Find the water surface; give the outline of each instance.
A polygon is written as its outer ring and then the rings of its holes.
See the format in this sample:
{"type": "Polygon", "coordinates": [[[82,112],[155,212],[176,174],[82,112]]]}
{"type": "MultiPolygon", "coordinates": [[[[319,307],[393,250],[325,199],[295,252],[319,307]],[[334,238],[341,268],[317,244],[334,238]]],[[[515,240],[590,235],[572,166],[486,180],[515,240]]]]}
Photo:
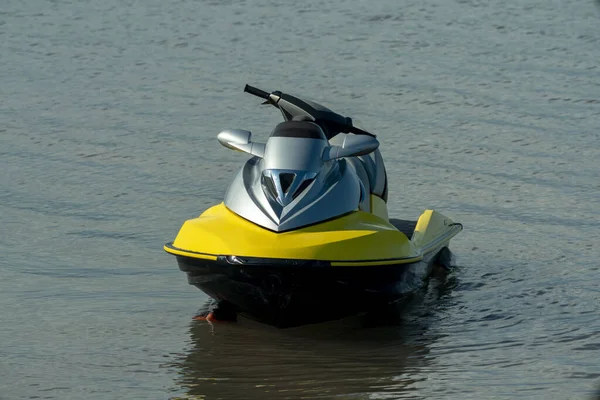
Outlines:
{"type": "Polygon", "coordinates": [[[81,1],[5,0],[0,7],[0,271],[0,399],[245,398],[588,399],[600,379],[600,278],[598,242],[600,223],[600,86],[599,10],[592,1],[516,0],[510,2],[474,1],[307,1],[287,4],[264,0],[230,1],[81,1]],[[463,223],[466,229],[451,242],[460,267],[446,281],[434,281],[391,327],[351,320],[281,332],[248,322],[214,326],[191,319],[207,297],[186,283],[173,258],[162,251],[162,244],[173,239],[182,222],[222,199],[226,187],[245,158],[218,145],[215,136],[222,128],[246,128],[263,140],[281,116],[241,91],[244,84],[307,95],[357,119],[380,138],[390,181],[390,216],[415,219],[424,208],[434,208],[463,223]]]}

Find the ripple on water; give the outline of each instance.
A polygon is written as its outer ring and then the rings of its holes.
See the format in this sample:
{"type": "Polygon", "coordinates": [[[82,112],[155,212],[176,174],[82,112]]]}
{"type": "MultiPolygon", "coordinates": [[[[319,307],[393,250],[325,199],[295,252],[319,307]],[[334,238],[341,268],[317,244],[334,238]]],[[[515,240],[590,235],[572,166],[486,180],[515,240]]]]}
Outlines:
{"type": "Polygon", "coordinates": [[[223,398],[336,398],[483,399],[502,398],[553,399],[586,398],[598,380],[600,313],[598,234],[599,84],[598,15],[592,2],[523,0],[517,2],[455,1],[362,2],[353,0],[288,2],[254,1],[23,2],[6,0],[0,12],[0,172],[0,301],[2,305],[0,393],[8,398],[165,398],[169,396],[223,398]],[[365,326],[347,321],[291,331],[275,331],[244,321],[236,325],[208,325],[189,321],[206,297],[188,284],[173,258],[163,253],[162,244],[173,239],[184,220],[219,202],[245,156],[220,147],[214,137],[222,128],[246,128],[263,141],[281,115],[242,93],[243,83],[309,95],[359,120],[379,137],[389,177],[389,215],[415,219],[424,208],[434,208],[463,223],[466,229],[451,242],[461,266],[443,283],[432,280],[423,300],[390,326],[365,326]]]}

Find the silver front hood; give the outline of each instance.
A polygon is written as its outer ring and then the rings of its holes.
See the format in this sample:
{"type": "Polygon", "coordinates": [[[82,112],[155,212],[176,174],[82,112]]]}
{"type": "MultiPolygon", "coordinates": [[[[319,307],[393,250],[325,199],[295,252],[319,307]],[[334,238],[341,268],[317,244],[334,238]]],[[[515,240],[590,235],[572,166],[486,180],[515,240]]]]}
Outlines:
{"type": "Polygon", "coordinates": [[[264,158],[254,157],[247,162],[235,178],[228,190],[224,201],[227,208],[244,218],[268,229],[278,232],[286,231],[317,223],[357,210],[362,199],[367,195],[355,172],[344,159],[322,162],[322,153],[329,145],[327,141],[318,139],[271,137],[267,143],[264,158]]]}

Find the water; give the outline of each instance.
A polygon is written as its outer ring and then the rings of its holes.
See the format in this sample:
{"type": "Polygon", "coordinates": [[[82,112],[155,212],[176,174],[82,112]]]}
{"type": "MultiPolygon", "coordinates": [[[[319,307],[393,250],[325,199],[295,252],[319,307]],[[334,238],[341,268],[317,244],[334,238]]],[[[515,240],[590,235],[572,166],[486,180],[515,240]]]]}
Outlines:
{"type": "Polygon", "coordinates": [[[593,1],[523,0],[500,2],[470,0],[419,2],[340,0],[334,2],[212,1],[80,1],[4,0],[0,6],[0,172],[0,398],[91,399],[261,398],[444,399],[588,399],[600,380],[600,279],[598,241],[600,222],[600,70],[599,9],[593,1]],[[162,252],[162,244],[173,239],[181,223],[220,199],[244,156],[219,146],[214,137],[221,128],[247,128],[263,139],[280,118],[275,109],[260,107],[256,98],[240,93],[245,83],[309,96],[355,118],[379,136],[390,177],[390,216],[413,219],[426,207],[435,208],[466,226],[451,244],[460,266],[447,280],[434,280],[392,327],[350,320],[280,332],[248,321],[214,326],[191,320],[206,297],[187,283],[172,257],[162,252]]]}

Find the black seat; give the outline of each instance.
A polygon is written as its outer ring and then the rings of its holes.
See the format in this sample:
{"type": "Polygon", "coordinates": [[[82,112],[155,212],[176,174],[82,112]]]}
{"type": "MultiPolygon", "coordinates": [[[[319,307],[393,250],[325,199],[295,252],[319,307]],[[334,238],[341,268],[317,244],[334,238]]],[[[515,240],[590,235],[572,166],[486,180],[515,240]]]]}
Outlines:
{"type": "Polygon", "coordinates": [[[326,137],[323,131],[318,125],[313,122],[307,121],[285,121],[277,125],[271,133],[270,137],[283,137],[298,138],[319,139],[326,140],[326,137]]]}

